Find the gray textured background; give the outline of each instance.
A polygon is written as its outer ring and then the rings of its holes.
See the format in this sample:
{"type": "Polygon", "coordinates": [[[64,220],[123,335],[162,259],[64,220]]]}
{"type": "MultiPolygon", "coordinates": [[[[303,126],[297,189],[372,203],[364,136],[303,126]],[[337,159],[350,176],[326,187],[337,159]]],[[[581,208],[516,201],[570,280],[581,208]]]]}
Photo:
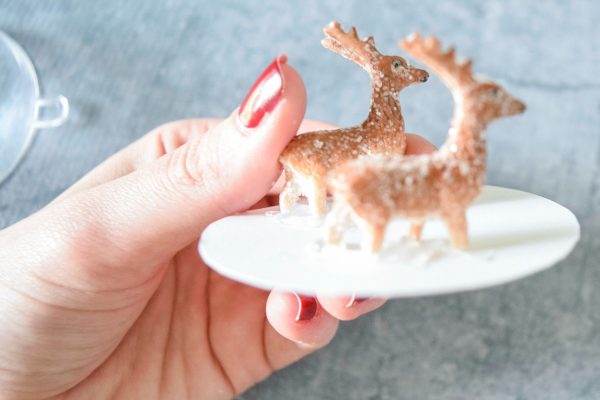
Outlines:
{"type": "MultiPolygon", "coordinates": [[[[9,225],[43,206],[100,161],[155,126],[169,120],[197,116],[226,116],[239,102],[255,78],[277,52],[285,52],[306,81],[309,99],[307,116],[344,125],[356,124],[365,116],[369,102],[368,78],[361,69],[320,47],[321,29],[332,18],[358,27],[361,34],[374,34],[381,51],[394,54],[396,39],[413,31],[435,33],[458,47],[459,53],[476,58],[475,69],[497,79],[530,106],[526,116],[501,121],[490,128],[489,182],[534,192],[558,201],[575,211],[582,223],[582,241],[573,254],[558,267],[522,281],[489,290],[440,297],[391,301],[380,311],[342,327],[330,347],[281,372],[244,394],[240,399],[547,399],[600,398],[600,268],[600,214],[595,209],[600,201],[600,2],[586,1],[486,1],[350,2],[214,1],[46,1],[0,0],[0,26],[24,46],[36,65],[46,94],[65,94],[72,103],[70,121],[57,130],[41,132],[22,167],[0,189],[0,227],[9,225]]],[[[407,90],[402,99],[407,128],[442,144],[451,110],[451,97],[437,80],[407,90]]]]}

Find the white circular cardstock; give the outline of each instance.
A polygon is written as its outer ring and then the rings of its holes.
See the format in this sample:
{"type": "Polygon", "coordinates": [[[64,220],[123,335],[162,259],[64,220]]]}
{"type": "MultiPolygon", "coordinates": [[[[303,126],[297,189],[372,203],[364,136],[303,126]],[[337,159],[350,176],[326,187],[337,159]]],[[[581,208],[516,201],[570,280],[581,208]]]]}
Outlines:
{"type": "Polygon", "coordinates": [[[373,254],[360,250],[360,230],[351,227],[346,233],[343,246],[324,245],[322,228],[324,217],[313,216],[305,204],[299,204],[291,214],[281,215],[278,207],[256,210],[224,218],[209,225],[202,235],[199,246],[200,254],[208,265],[223,275],[237,281],[264,289],[292,290],[305,295],[316,294],[398,297],[426,296],[479,289],[514,281],[553,266],[569,254],[579,239],[580,229],[577,219],[568,209],[540,196],[507,188],[485,186],[478,200],[467,210],[470,244],[468,251],[459,251],[450,246],[445,225],[438,218],[426,222],[421,243],[408,238],[409,222],[398,218],[388,225],[383,246],[379,253],[373,254]]]}

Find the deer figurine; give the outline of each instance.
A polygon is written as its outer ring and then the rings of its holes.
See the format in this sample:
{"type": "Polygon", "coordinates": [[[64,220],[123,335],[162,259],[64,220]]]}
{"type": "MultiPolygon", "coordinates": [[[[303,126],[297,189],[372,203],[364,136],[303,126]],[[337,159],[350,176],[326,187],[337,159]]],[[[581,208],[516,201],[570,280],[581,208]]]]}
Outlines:
{"type": "Polygon", "coordinates": [[[468,247],[466,209],[479,194],[484,182],[487,156],[485,130],[489,123],[496,119],[521,113],[525,110],[525,105],[493,82],[475,80],[471,70],[471,61],[457,62],[453,49],[442,51],[439,40],[433,37],[425,39],[415,34],[400,42],[402,48],[434,71],[451,91],[455,102],[454,113],[447,141],[439,150],[431,154],[415,156],[388,156],[370,157],[352,161],[342,166],[331,176],[330,189],[334,197],[333,209],[326,220],[325,229],[326,240],[333,244],[340,242],[345,227],[353,221],[363,229],[362,248],[375,252],[380,249],[388,222],[394,217],[404,217],[411,220],[410,236],[419,241],[426,218],[433,216],[440,216],[449,230],[451,243],[455,248],[464,249],[468,247]]]}
{"type": "Polygon", "coordinates": [[[325,37],[322,41],[323,46],[353,61],[362,67],[369,73],[372,83],[371,109],[367,119],[359,126],[342,129],[306,133],[296,136],[285,148],[280,158],[284,170],[286,182],[280,196],[280,208],[284,213],[292,210],[301,195],[307,197],[311,209],[317,214],[323,214],[326,209],[326,189],[325,178],[330,171],[341,163],[369,154],[404,154],[406,146],[406,137],[404,133],[404,123],[397,94],[404,88],[414,83],[427,81],[429,75],[426,71],[410,66],[405,59],[397,56],[384,56],[376,48],[372,37],[362,40],[358,38],[356,29],[352,27],[349,32],[345,32],[338,22],[332,22],[323,29],[325,37]]]}

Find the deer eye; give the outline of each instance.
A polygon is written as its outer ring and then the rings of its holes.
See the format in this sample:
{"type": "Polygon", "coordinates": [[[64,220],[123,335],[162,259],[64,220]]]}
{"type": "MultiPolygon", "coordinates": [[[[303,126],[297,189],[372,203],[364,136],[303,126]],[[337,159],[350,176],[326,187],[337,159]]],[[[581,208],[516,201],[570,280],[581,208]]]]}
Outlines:
{"type": "Polygon", "coordinates": [[[493,88],[491,91],[491,95],[494,97],[498,97],[500,93],[499,89],[497,88],[493,88]]]}
{"type": "Polygon", "coordinates": [[[395,69],[395,70],[401,67],[402,65],[400,61],[396,59],[397,60],[393,60],[392,65],[393,69],[395,69]]]}

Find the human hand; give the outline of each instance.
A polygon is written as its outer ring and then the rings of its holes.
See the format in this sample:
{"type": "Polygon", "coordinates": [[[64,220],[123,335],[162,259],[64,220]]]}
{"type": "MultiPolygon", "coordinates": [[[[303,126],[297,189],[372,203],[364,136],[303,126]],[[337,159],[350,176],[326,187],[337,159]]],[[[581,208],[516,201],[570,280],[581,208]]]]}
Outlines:
{"type": "MultiPolygon", "coordinates": [[[[278,370],[330,342],[340,319],[353,319],[380,306],[384,300],[372,299],[356,303],[347,298],[300,298],[292,293],[277,291],[267,292],[233,282],[208,269],[196,252],[198,238],[206,225],[223,216],[267,202],[269,192],[280,173],[278,156],[297,131],[330,128],[326,124],[302,121],[305,109],[305,90],[300,76],[281,59],[268,69],[241,108],[225,120],[191,120],[168,124],[155,130],[107,160],[43,210],[0,232],[0,324],[0,398],[115,398],[230,398],[278,370]]],[[[428,147],[425,141],[412,136],[409,143],[415,153],[428,147]]]]}

